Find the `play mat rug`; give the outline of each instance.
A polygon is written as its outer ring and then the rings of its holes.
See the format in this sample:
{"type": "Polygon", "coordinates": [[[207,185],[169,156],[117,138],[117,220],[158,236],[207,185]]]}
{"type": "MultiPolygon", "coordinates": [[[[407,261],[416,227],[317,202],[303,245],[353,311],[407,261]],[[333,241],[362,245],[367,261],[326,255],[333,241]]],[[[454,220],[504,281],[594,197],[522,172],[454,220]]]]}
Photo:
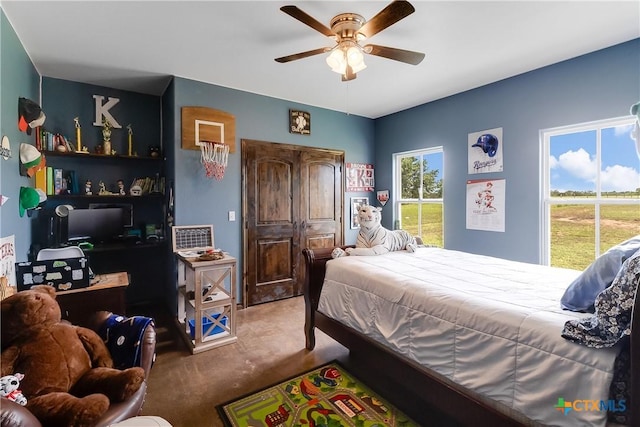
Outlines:
{"type": "Polygon", "coordinates": [[[418,425],[350,374],[339,363],[335,361],[296,377],[218,407],[221,417],[227,426],[242,427],[273,427],[277,426],[290,427],[368,427],[401,426],[406,427],[418,425]]]}

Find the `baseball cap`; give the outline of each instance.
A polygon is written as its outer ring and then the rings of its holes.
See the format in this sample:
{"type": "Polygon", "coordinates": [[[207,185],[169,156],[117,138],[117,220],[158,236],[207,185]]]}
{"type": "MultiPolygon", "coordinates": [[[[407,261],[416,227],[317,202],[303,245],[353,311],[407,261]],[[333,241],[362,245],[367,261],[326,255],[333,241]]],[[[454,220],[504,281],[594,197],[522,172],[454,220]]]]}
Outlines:
{"type": "Polygon", "coordinates": [[[18,127],[20,131],[25,132],[29,135],[31,135],[31,129],[41,125],[45,122],[46,117],[39,105],[33,101],[26,98],[20,97],[18,104],[18,127]]]}
{"type": "Polygon", "coordinates": [[[37,189],[30,187],[21,187],[19,197],[19,211],[20,217],[24,216],[25,211],[36,208],[42,202],[46,201],[47,197],[45,193],[41,189],[37,189]]]}

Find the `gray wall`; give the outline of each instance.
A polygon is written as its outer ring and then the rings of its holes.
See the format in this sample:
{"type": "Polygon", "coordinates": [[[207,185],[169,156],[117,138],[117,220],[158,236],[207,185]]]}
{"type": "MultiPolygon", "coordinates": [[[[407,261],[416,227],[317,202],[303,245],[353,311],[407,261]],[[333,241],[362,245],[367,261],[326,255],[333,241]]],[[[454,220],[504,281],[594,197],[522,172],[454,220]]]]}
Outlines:
{"type": "Polygon", "coordinates": [[[16,260],[21,261],[26,260],[31,238],[31,222],[27,215],[21,218],[18,211],[19,191],[21,186],[32,186],[32,179],[25,176],[19,176],[19,147],[22,142],[33,143],[34,135],[29,136],[25,133],[20,132],[17,126],[17,106],[19,97],[24,97],[40,103],[39,94],[39,76],[7,18],[0,8],[0,54],[2,58],[0,65],[0,137],[6,135],[10,141],[12,153],[12,157],[7,160],[0,158],[0,193],[10,199],[0,209],[0,238],[15,235],[16,251],[16,260]]]}
{"type": "MultiPolygon", "coordinates": [[[[640,99],[640,38],[616,46],[547,67],[375,120],[376,185],[379,189],[392,188],[392,153],[442,145],[444,149],[444,192],[445,248],[453,249],[536,263],[540,263],[540,189],[541,171],[539,130],[548,128],[628,115],[630,106],[640,99]],[[465,221],[466,179],[497,179],[506,178],[506,229],[505,233],[471,230],[467,230],[465,221]],[[504,172],[467,175],[467,135],[471,133],[497,127],[503,127],[503,140],[504,172]]],[[[383,210],[383,219],[386,226],[391,227],[393,223],[393,203],[388,203],[383,210]]]]}

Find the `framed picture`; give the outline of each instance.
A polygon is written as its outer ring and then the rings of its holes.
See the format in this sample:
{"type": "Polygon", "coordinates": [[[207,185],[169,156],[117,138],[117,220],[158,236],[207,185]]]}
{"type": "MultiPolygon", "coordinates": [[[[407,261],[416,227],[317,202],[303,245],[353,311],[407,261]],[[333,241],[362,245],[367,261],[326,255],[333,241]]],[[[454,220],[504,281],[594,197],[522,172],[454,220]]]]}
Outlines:
{"type": "Polygon", "coordinates": [[[389,190],[380,190],[382,191],[377,191],[377,199],[380,204],[384,207],[388,201],[389,199],[389,190]]]}
{"type": "Polygon", "coordinates": [[[351,197],[350,201],[351,211],[351,229],[359,229],[360,227],[358,219],[358,210],[361,205],[369,205],[368,197],[351,197]]]}
{"type": "Polygon", "coordinates": [[[311,122],[310,113],[302,111],[293,110],[289,110],[289,129],[290,133],[305,135],[310,135],[310,128],[311,122]]]}

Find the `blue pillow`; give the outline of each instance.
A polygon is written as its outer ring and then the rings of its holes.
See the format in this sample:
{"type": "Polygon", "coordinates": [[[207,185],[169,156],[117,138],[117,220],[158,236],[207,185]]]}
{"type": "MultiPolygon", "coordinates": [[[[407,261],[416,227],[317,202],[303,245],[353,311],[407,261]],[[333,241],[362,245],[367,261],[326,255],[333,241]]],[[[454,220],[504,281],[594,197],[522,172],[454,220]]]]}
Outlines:
{"type": "Polygon", "coordinates": [[[561,304],[562,308],[574,311],[584,311],[593,312],[595,299],[598,294],[605,289],[610,286],[626,259],[632,256],[640,247],[640,234],[611,248],[599,257],[576,278],[568,287],[561,299],[561,304]]]}

